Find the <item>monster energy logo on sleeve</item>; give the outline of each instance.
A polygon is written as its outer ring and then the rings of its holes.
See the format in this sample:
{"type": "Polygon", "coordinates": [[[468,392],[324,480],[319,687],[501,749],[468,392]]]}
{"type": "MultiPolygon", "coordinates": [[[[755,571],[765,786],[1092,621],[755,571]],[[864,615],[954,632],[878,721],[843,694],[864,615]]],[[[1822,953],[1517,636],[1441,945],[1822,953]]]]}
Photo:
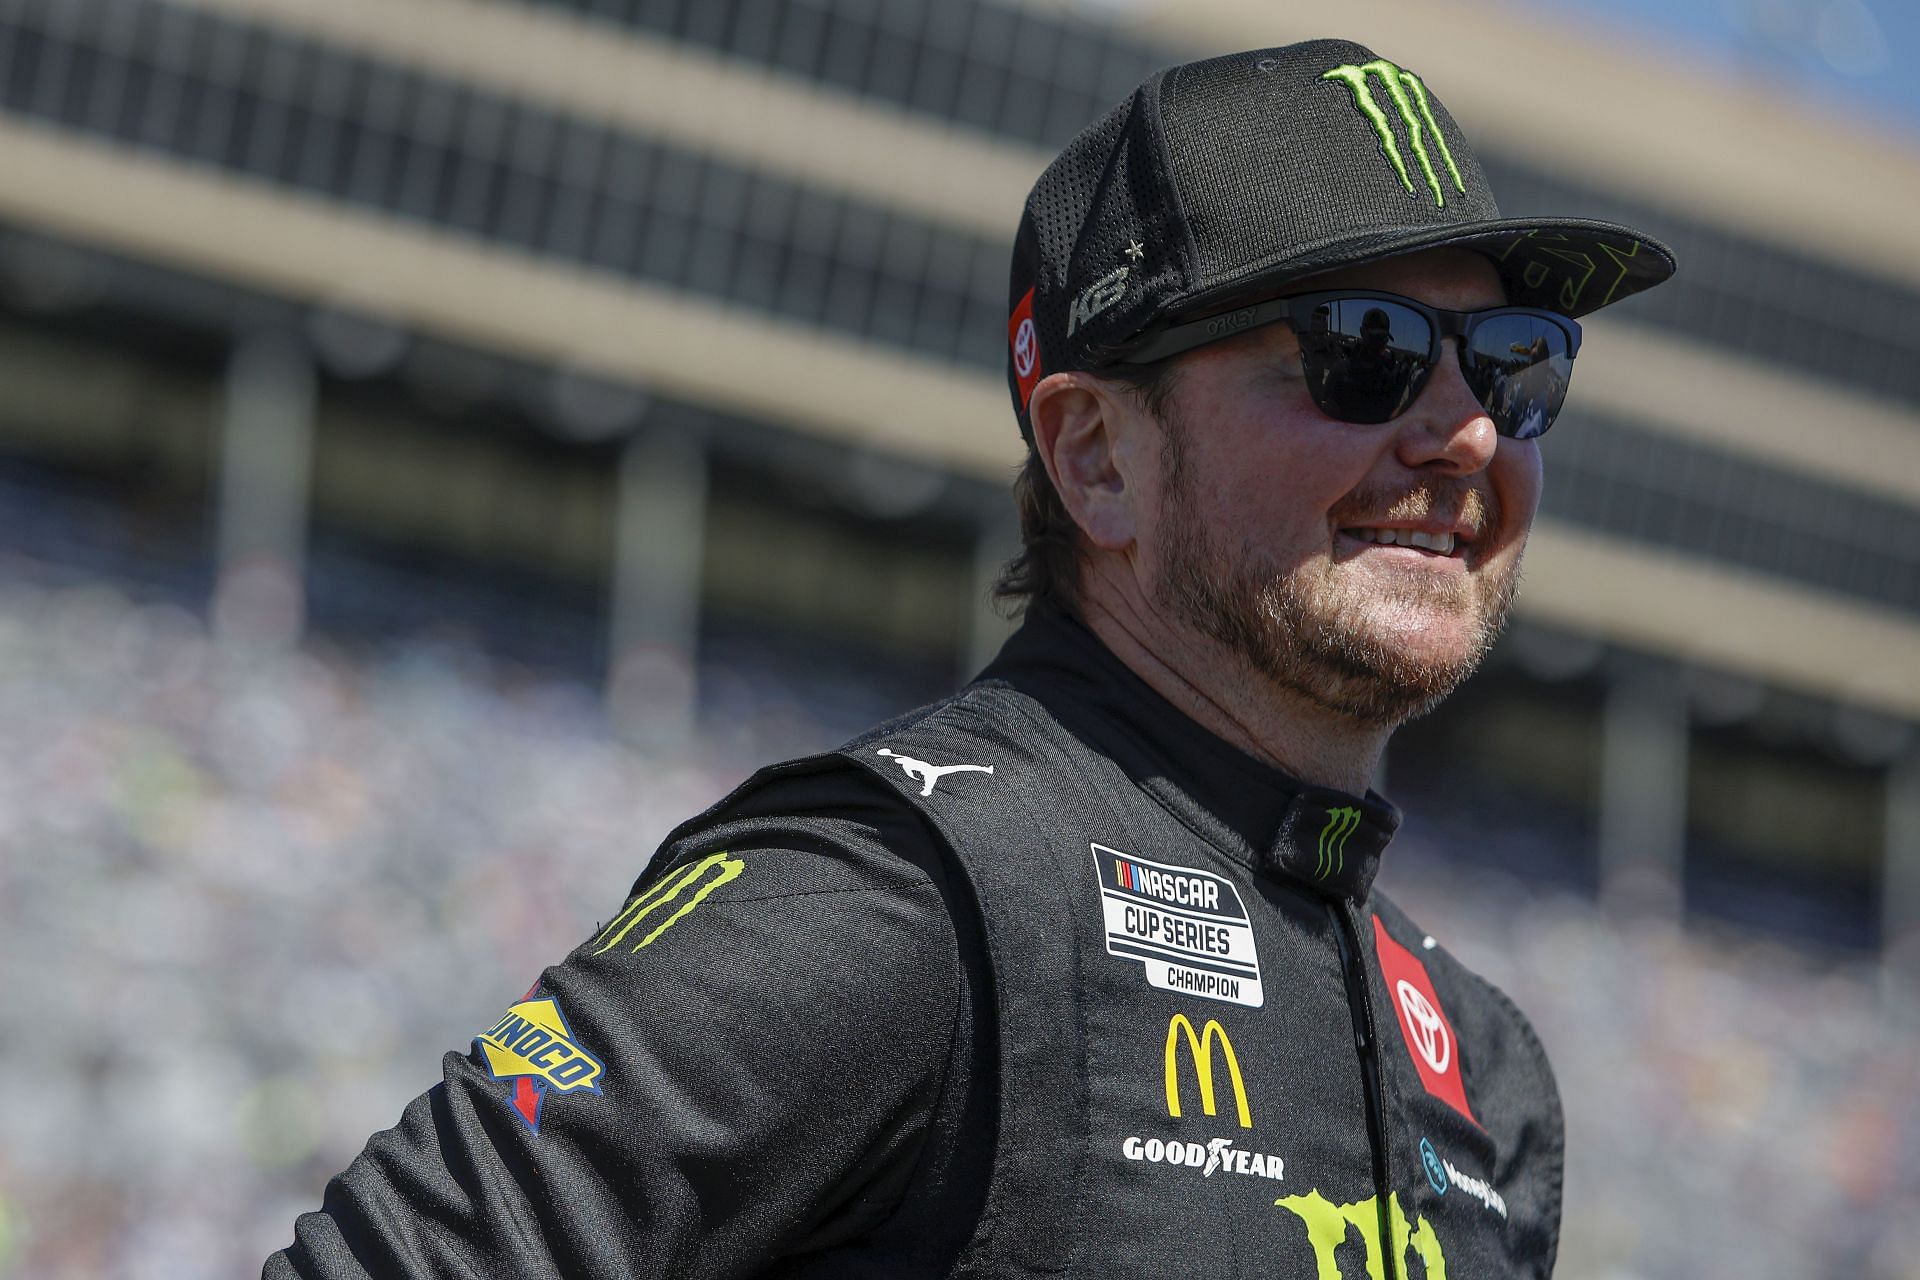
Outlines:
{"type": "Polygon", "coordinates": [[[1382,58],[1359,65],[1341,65],[1323,74],[1323,79],[1344,81],[1352,92],[1355,106],[1372,124],[1383,151],[1409,195],[1416,191],[1406,160],[1401,151],[1390,119],[1374,99],[1369,82],[1369,74],[1379,77],[1406,131],[1409,147],[1439,208],[1445,205],[1444,190],[1425,141],[1429,133],[1457,191],[1465,193],[1464,181],[1434,116],[1426,90],[1419,77],[1382,58]]]}
{"type": "Polygon", "coordinates": [[[1344,869],[1344,851],[1349,838],[1358,827],[1361,817],[1361,811],[1353,806],[1329,809],[1327,822],[1319,834],[1316,878],[1324,879],[1329,875],[1344,869]]]}
{"type": "Polygon", "coordinates": [[[744,861],[723,851],[669,873],[662,881],[635,897],[594,941],[599,944],[592,953],[596,955],[630,942],[633,952],[647,947],[695,909],[717,889],[742,874],[744,861]],[[649,927],[636,938],[632,937],[643,923],[649,927]]]}

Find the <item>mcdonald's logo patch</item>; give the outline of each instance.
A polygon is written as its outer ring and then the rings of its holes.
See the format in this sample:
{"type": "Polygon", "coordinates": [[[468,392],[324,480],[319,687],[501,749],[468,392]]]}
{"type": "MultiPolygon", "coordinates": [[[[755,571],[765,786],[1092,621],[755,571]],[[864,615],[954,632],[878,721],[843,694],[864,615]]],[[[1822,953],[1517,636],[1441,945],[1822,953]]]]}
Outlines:
{"type": "Polygon", "coordinates": [[[528,997],[510,1008],[500,1020],[474,1040],[494,1080],[513,1081],[512,1106],[536,1133],[548,1092],[600,1094],[604,1063],[576,1040],[555,997],[534,997],[530,990],[528,997]]]}
{"type": "Polygon", "coordinates": [[[721,851],[674,870],[634,898],[592,943],[594,956],[618,947],[636,952],[651,945],[693,911],[715,891],[739,876],[745,868],[743,860],[721,851]]]}
{"type": "Polygon", "coordinates": [[[1239,1127],[1252,1129],[1251,1111],[1243,1077],[1231,1039],[1219,1021],[1209,1018],[1199,1032],[1185,1013],[1176,1013],[1170,1021],[1164,1049],[1164,1082],[1168,1115],[1174,1119],[1182,1116],[1179,1062],[1179,1048],[1184,1043],[1193,1066],[1203,1113],[1209,1117],[1217,1114],[1216,1082],[1214,1049],[1217,1044],[1225,1063],[1230,1081],[1239,1127]]]}

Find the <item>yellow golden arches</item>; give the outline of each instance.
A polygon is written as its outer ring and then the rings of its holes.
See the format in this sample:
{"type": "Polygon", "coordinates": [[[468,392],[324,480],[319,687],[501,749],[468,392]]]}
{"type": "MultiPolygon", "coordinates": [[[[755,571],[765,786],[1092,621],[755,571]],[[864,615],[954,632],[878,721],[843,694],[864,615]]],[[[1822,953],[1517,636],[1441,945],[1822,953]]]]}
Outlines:
{"type": "Polygon", "coordinates": [[[598,955],[622,943],[635,928],[650,917],[659,922],[631,948],[636,951],[649,945],[691,912],[714,891],[740,875],[744,868],[744,861],[723,851],[671,872],[656,885],[634,898],[594,941],[599,944],[591,954],[598,955]]]}
{"type": "Polygon", "coordinates": [[[1216,1040],[1224,1056],[1232,1084],[1240,1127],[1252,1129],[1249,1104],[1243,1078],[1231,1040],[1219,1021],[1209,1018],[1199,1032],[1185,1013],[1176,1013],[1170,1021],[1164,1052],[1164,1083],[1169,1116],[1179,1118],[1181,1113],[1177,1051],[1183,1036],[1198,1081],[1203,1112],[1210,1117],[1217,1114],[1213,1067],[1213,1050],[1216,1040]]]}

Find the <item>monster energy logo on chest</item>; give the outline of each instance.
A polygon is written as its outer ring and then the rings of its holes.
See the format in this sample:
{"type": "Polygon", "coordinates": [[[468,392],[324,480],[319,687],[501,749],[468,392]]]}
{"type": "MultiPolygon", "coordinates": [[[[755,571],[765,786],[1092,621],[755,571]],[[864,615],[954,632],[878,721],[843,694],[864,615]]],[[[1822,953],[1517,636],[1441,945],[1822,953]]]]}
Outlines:
{"type": "Polygon", "coordinates": [[[1445,193],[1426,140],[1429,136],[1458,192],[1465,194],[1464,181],[1436,121],[1426,89],[1419,77],[1382,58],[1358,65],[1341,65],[1323,74],[1323,79],[1344,81],[1352,92],[1354,104],[1372,125],[1384,153],[1409,195],[1417,192],[1406,159],[1401,150],[1392,122],[1373,96],[1368,77],[1377,75],[1406,132],[1408,149],[1419,166],[1438,208],[1445,206],[1445,193]]]}

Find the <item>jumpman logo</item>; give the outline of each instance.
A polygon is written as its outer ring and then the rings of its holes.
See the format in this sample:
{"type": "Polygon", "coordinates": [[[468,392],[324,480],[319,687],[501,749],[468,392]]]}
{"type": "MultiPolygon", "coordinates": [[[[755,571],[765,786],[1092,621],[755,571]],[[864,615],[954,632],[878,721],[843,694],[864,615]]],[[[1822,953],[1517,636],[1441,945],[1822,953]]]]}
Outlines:
{"type": "Polygon", "coordinates": [[[927,796],[932,794],[939,779],[949,774],[967,771],[981,772],[991,775],[994,771],[992,766],[966,764],[939,766],[899,754],[887,748],[879,748],[876,754],[895,759],[909,778],[923,782],[921,796],[927,796]]]}

